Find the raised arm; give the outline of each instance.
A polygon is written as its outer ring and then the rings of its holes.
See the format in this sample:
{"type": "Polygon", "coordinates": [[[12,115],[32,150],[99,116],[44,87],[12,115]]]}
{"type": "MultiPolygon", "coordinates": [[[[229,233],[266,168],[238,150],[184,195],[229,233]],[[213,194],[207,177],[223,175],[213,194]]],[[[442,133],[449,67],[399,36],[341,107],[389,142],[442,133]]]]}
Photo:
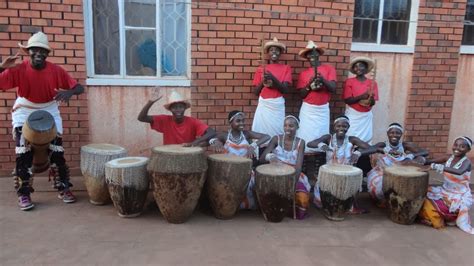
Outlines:
{"type": "Polygon", "coordinates": [[[156,89],[152,94],[149,100],[142,109],[139,114],[137,119],[141,122],[150,123],[150,125],[153,121],[153,117],[148,115],[149,110],[153,104],[162,98],[162,97],[160,94],[158,89],[156,89]]]}

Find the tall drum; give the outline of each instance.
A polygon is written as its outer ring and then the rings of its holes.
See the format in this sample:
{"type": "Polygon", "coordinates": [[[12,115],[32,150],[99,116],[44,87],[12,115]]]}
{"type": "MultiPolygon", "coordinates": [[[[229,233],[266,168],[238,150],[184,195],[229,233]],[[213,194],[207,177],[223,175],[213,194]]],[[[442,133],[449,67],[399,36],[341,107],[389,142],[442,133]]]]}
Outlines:
{"type": "Polygon", "coordinates": [[[202,191],[204,183],[206,179],[207,160],[203,149],[198,147],[184,147],[180,145],[166,145],[153,148],[151,157],[147,168],[151,175],[154,185],[154,197],[165,219],[171,223],[183,223],[192,215],[202,191]]]}
{"type": "Polygon", "coordinates": [[[148,173],[146,167],[149,159],[145,157],[126,157],[122,158],[116,159],[110,161],[105,164],[105,169],[106,181],[110,195],[119,216],[124,218],[135,217],[141,214],[147,197],[149,186],[149,182],[148,173]]]}
{"type": "Polygon", "coordinates": [[[344,220],[346,212],[349,210],[353,203],[355,196],[361,187],[362,181],[362,170],[351,165],[331,164],[327,164],[320,167],[318,176],[321,201],[325,217],[334,221],[340,221],[344,220]]]}
{"type": "Polygon", "coordinates": [[[209,199],[216,218],[223,219],[229,219],[234,216],[246,192],[246,188],[249,182],[252,170],[252,159],[225,154],[213,154],[208,156],[208,165],[206,186],[209,199]]]}
{"type": "Polygon", "coordinates": [[[295,189],[295,170],[293,167],[283,164],[264,164],[266,165],[261,165],[256,168],[255,187],[258,201],[265,220],[271,222],[281,222],[292,210],[294,201],[295,189]]]}
{"type": "Polygon", "coordinates": [[[57,132],[54,119],[52,115],[48,112],[43,110],[38,110],[31,113],[28,117],[22,129],[22,133],[25,139],[30,143],[32,147],[33,157],[33,166],[32,171],[35,173],[40,173],[48,169],[50,164],[49,155],[49,146],[51,142],[55,139],[57,132]]]}
{"type": "Polygon", "coordinates": [[[326,163],[326,153],[324,152],[315,152],[313,153],[305,154],[304,157],[302,169],[302,172],[304,172],[308,178],[309,183],[313,187],[316,183],[319,171],[319,168],[326,163]]]}
{"type": "Polygon", "coordinates": [[[102,205],[110,202],[110,197],[105,178],[105,163],[111,160],[127,156],[127,152],[125,148],[116,145],[101,143],[103,144],[89,144],[81,147],[81,170],[85,180],[85,184],[89,197],[90,202],[95,205],[102,205]]]}
{"type": "Polygon", "coordinates": [[[429,176],[428,172],[420,171],[420,168],[413,166],[404,166],[396,165],[384,168],[383,185],[382,184],[384,195],[387,200],[388,206],[390,213],[389,217],[393,222],[401,224],[412,224],[416,218],[421,208],[426,197],[429,181],[429,176]]]}

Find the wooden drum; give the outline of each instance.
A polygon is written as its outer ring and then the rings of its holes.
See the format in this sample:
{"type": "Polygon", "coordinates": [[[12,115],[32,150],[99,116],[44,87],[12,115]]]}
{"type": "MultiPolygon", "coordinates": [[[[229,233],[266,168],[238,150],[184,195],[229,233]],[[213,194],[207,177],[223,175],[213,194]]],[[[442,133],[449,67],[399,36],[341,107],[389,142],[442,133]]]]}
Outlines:
{"type": "Polygon", "coordinates": [[[252,170],[252,159],[225,154],[213,154],[208,156],[208,164],[206,188],[210,202],[212,208],[216,217],[220,219],[229,219],[234,216],[246,192],[246,188],[249,182],[252,170]]]}
{"type": "Polygon", "coordinates": [[[192,215],[202,191],[204,183],[206,179],[207,160],[203,149],[198,147],[184,147],[180,145],[166,145],[153,148],[151,158],[147,168],[151,175],[154,186],[154,197],[165,219],[171,223],[183,223],[192,215]]]}
{"type": "Polygon", "coordinates": [[[110,197],[105,178],[105,163],[111,160],[127,156],[127,150],[124,148],[116,145],[101,143],[103,144],[89,144],[81,147],[81,170],[85,180],[85,184],[89,197],[90,202],[95,205],[102,205],[110,202],[110,197]]]}
{"type": "Polygon", "coordinates": [[[383,185],[383,189],[384,195],[387,200],[388,206],[390,212],[389,217],[393,222],[401,224],[412,224],[416,218],[422,206],[426,196],[429,182],[429,176],[428,172],[420,171],[420,168],[415,166],[404,166],[396,165],[384,168],[383,185]]]}
{"type": "Polygon", "coordinates": [[[264,164],[266,165],[261,165],[256,168],[255,187],[258,201],[265,220],[271,222],[281,222],[286,215],[292,212],[295,192],[295,170],[293,167],[283,164],[264,164]]]}
{"type": "Polygon", "coordinates": [[[314,187],[315,183],[316,183],[319,171],[319,169],[322,165],[326,164],[326,153],[324,152],[316,152],[312,153],[306,154],[305,153],[303,163],[302,170],[306,175],[311,186],[314,187]]]}
{"type": "Polygon", "coordinates": [[[106,181],[110,195],[119,216],[124,218],[135,217],[141,214],[147,197],[149,186],[149,182],[148,173],[146,167],[149,159],[145,157],[126,157],[122,158],[116,159],[110,161],[105,164],[105,171],[106,181]]]}
{"type": "Polygon", "coordinates": [[[50,164],[49,155],[49,147],[50,143],[54,140],[57,135],[57,130],[55,124],[54,118],[49,112],[42,110],[38,110],[31,113],[28,117],[22,129],[22,133],[25,139],[31,144],[33,156],[33,165],[32,169],[33,173],[40,173],[48,169],[50,164]]]}
{"type": "Polygon", "coordinates": [[[361,187],[363,174],[361,169],[349,165],[333,164],[327,164],[320,167],[318,176],[321,201],[324,214],[329,220],[338,221],[343,221],[346,213],[351,207],[355,196],[361,187]]]}

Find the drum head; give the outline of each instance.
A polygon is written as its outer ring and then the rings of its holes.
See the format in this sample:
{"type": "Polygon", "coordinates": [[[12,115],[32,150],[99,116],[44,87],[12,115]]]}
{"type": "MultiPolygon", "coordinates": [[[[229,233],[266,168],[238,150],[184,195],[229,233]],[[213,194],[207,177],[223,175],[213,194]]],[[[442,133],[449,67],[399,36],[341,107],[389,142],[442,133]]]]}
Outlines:
{"type": "Polygon", "coordinates": [[[356,167],[350,165],[336,164],[325,164],[320,167],[320,171],[323,171],[328,173],[332,173],[336,175],[353,175],[362,174],[362,170],[356,167]]]}
{"type": "Polygon", "coordinates": [[[115,168],[126,168],[130,167],[146,165],[148,163],[149,159],[146,157],[125,157],[121,158],[118,158],[110,161],[106,163],[106,167],[115,168]]]}
{"type": "Polygon", "coordinates": [[[229,154],[212,154],[208,156],[211,160],[228,162],[233,163],[231,162],[239,163],[252,162],[252,160],[248,158],[244,157],[237,156],[229,154]]]}
{"type": "Polygon", "coordinates": [[[271,176],[284,176],[289,175],[293,173],[295,173],[295,169],[292,167],[288,165],[284,164],[264,164],[266,165],[261,165],[256,168],[256,171],[261,174],[271,176]]]}
{"type": "Polygon", "coordinates": [[[28,116],[27,121],[28,125],[33,131],[40,132],[48,131],[55,127],[55,122],[53,117],[49,112],[42,110],[38,110],[33,112],[28,116]]]}
{"type": "Polygon", "coordinates": [[[384,171],[391,174],[396,176],[407,177],[417,177],[426,175],[426,172],[420,171],[420,168],[416,166],[411,166],[393,165],[395,166],[387,167],[384,170],[384,171]]]}
{"type": "Polygon", "coordinates": [[[126,149],[120,146],[111,144],[103,143],[92,143],[94,144],[89,144],[81,147],[81,151],[96,154],[112,155],[117,154],[121,154],[127,151],[126,150],[126,149]]]}
{"type": "Polygon", "coordinates": [[[154,147],[151,152],[161,153],[176,154],[193,154],[202,153],[203,149],[199,147],[183,147],[182,145],[176,144],[172,144],[174,145],[166,145],[154,147]]]}

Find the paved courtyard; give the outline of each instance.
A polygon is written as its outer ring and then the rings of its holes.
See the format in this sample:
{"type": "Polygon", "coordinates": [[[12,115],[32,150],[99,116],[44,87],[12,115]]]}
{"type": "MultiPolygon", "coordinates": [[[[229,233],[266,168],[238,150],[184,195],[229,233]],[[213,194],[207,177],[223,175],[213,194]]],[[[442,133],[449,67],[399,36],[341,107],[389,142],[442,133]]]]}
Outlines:
{"type": "Polygon", "coordinates": [[[46,177],[38,177],[35,181],[36,192],[32,196],[36,208],[28,212],[22,212],[17,208],[11,178],[0,178],[0,265],[471,265],[474,261],[474,238],[453,226],[440,231],[418,224],[407,226],[395,224],[389,220],[384,212],[372,206],[364,192],[360,202],[371,210],[370,214],[348,217],[344,222],[332,222],[325,219],[319,211],[311,209],[311,217],[302,221],[287,219],[278,224],[265,222],[260,212],[242,211],[232,220],[218,220],[207,213],[197,210],[188,222],[177,225],[167,223],[152,203],[140,217],[127,219],[118,217],[113,205],[93,206],[89,202],[80,177],[73,177],[78,202],[67,206],[56,198],[56,193],[50,188],[46,177]]]}

